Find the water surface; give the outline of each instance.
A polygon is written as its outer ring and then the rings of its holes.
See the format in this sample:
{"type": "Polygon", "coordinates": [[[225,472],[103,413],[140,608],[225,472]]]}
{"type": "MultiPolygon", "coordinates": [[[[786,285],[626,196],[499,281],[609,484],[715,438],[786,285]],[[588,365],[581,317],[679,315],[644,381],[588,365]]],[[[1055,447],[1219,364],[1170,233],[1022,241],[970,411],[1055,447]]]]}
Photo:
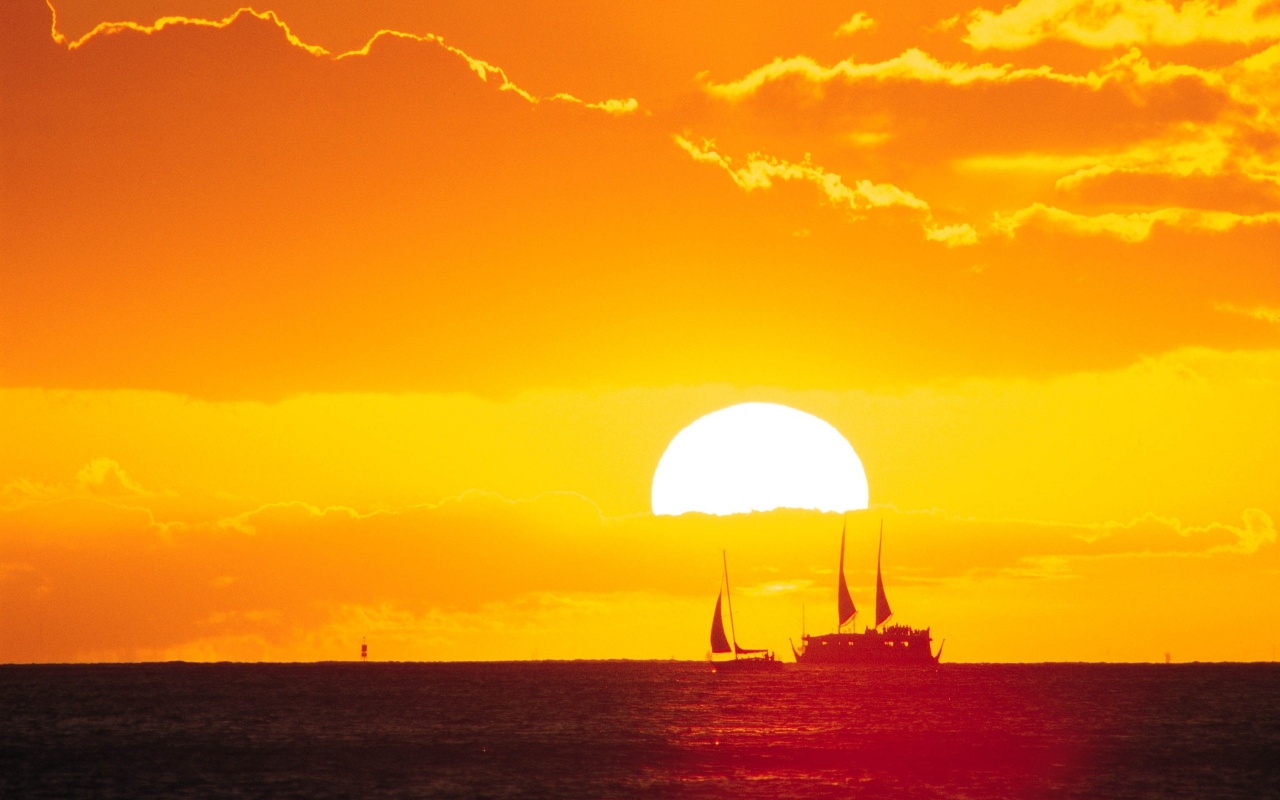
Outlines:
{"type": "Polygon", "coordinates": [[[936,670],[896,672],[796,667],[768,675],[714,675],[705,664],[682,662],[533,662],[476,664],[198,664],[0,666],[0,798],[289,797],[625,798],[629,797],[1246,798],[1280,797],[1280,665],[944,665],[936,670]]]}

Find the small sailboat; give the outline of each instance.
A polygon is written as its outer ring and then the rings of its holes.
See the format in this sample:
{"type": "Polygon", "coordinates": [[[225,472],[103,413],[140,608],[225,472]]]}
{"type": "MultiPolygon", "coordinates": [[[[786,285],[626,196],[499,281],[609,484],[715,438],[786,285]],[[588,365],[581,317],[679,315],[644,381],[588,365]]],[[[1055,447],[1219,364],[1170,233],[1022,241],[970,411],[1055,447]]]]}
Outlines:
{"type": "Polygon", "coordinates": [[[724,564],[723,583],[716,602],[711,629],[710,638],[712,656],[711,663],[714,672],[773,670],[781,668],[781,664],[769,649],[752,649],[740,647],[737,642],[732,609],[732,602],[727,569],[727,555],[722,552],[724,564]],[[724,597],[728,599],[731,642],[724,629],[722,614],[722,601],[724,597]],[[715,660],[715,654],[733,654],[732,660],[715,660]]]}

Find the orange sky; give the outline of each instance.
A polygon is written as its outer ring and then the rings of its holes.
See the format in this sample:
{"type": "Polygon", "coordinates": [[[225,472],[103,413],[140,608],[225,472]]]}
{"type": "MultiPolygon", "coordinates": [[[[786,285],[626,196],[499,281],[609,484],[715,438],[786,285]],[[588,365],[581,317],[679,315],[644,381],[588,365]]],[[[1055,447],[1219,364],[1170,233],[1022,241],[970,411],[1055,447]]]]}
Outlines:
{"type": "Polygon", "coordinates": [[[833,614],[838,517],[794,511],[725,518],[651,516],[649,482],[667,441],[697,416],[746,399],[786,403],[827,419],[851,441],[866,467],[873,509],[850,516],[849,580],[860,605],[869,602],[876,524],[886,520],[886,580],[901,621],[932,626],[954,660],[1273,659],[1280,637],[1276,517],[1280,501],[1280,14],[1274,3],[1048,0],[1003,3],[609,4],[578,2],[280,2],[249,12],[216,0],[19,1],[0,9],[0,607],[0,661],[348,658],[363,635],[377,658],[702,657],[722,546],[729,548],[744,639],[784,650],[805,605],[813,633],[833,614]]]}

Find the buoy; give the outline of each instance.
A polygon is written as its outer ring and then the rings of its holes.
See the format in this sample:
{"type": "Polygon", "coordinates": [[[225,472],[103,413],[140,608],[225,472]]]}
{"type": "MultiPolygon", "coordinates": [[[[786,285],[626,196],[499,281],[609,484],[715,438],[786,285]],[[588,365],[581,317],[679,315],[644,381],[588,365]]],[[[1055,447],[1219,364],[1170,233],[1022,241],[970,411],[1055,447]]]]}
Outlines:
{"type": "Polygon", "coordinates": [[[367,644],[364,637],[362,637],[362,640],[360,656],[362,662],[367,660],[367,644]]]}

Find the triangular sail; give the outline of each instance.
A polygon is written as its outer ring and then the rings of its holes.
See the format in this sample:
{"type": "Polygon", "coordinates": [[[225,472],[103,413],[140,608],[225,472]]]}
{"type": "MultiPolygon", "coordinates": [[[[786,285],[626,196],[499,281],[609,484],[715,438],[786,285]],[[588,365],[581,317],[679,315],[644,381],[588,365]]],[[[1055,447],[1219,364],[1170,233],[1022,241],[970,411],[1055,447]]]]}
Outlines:
{"type": "Polygon", "coordinates": [[[842,527],[842,535],[838,576],[838,614],[839,620],[838,627],[846,625],[853,619],[857,612],[856,608],[850,594],[844,572],[845,531],[842,527]]]}
{"type": "Polygon", "coordinates": [[[883,540],[883,522],[881,522],[880,539],[877,561],[876,606],[876,625],[880,626],[892,616],[892,611],[887,600],[882,579],[881,566],[881,556],[883,540]]]}
{"type": "Polygon", "coordinates": [[[729,653],[733,651],[727,638],[722,619],[721,606],[721,595],[718,595],[714,613],[710,637],[711,649],[713,653],[729,653]]]}

